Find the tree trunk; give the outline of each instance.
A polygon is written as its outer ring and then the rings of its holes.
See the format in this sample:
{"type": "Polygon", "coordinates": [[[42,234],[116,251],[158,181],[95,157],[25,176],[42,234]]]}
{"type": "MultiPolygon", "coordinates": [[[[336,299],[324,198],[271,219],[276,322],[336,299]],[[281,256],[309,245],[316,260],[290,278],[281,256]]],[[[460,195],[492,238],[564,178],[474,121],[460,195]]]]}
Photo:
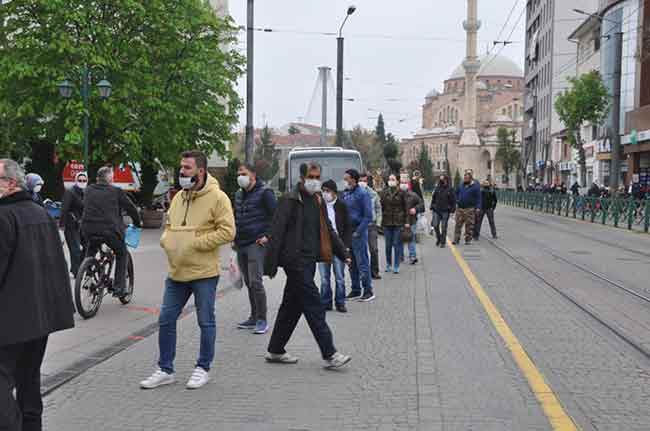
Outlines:
{"type": "Polygon", "coordinates": [[[44,179],[43,195],[54,200],[60,200],[64,191],[64,184],[62,174],[65,166],[65,162],[61,160],[57,160],[54,143],[39,140],[31,143],[31,162],[28,167],[29,172],[38,173],[44,179]]]}
{"type": "Polygon", "coordinates": [[[150,208],[153,200],[153,193],[157,184],[157,178],[158,168],[153,164],[148,162],[149,160],[153,160],[153,158],[144,158],[141,162],[141,182],[142,180],[140,197],[141,203],[145,208],[150,208]]]}
{"type": "Polygon", "coordinates": [[[578,151],[580,170],[580,184],[582,187],[586,187],[586,159],[585,150],[582,142],[581,135],[579,129],[575,134],[576,144],[578,147],[578,151]]]}

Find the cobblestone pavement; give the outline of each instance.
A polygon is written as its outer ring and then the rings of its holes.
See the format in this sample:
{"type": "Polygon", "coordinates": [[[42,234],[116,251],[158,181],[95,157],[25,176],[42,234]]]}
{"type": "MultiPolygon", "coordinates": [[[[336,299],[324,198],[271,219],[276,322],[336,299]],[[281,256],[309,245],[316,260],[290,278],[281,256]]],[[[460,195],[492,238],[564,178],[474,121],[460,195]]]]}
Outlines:
{"type": "MultiPolygon", "coordinates": [[[[218,341],[217,356],[210,384],[196,392],[183,389],[192,369],[198,345],[198,331],[193,314],[179,324],[178,384],[151,391],[140,391],[137,383],[151,372],[157,358],[157,336],[148,337],[69,382],[46,397],[46,430],[205,430],[210,429],[249,430],[550,430],[552,425],[449,250],[436,249],[429,238],[420,245],[420,265],[404,267],[400,275],[387,274],[376,285],[377,300],[369,304],[349,303],[349,314],[329,313],[328,317],[339,350],[354,357],[348,368],[335,372],[324,371],[317,347],[303,320],[287,349],[301,359],[296,366],[276,366],[264,363],[263,358],[269,335],[257,336],[235,329],[234,324],[249,313],[245,292],[229,291],[217,304],[218,341]]],[[[487,240],[457,248],[569,416],[584,430],[650,430],[650,360],[611,331],[546,285],[540,277],[572,297],[645,348],[649,348],[647,306],[561,259],[569,260],[640,293],[647,289],[648,237],[503,207],[496,212],[500,238],[495,243],[513,255],[509,258],[487,240]],[[538,278],[514,261],[513,257],[537,272],[538,278]]],[[[283,278],[267,281],[272,320],[282,295],[283,278]]]]}
{"type": "MultiPolygon", "coordinates": [[[[296,366],[273,366],[262,361],[269,336],[255,336],[234,328],[234,323],[247,315],[247,303],[244,292],[234,291],[224,296],[218,303],[218,350],[211,383],[197,392],[184,390],[184,381],[191,373],[198,343],[198,333],[194,316],[188,316],[179,324],[178,384],[151,391],[139,390],[138,382],[152,371],[157,353],[156,336],[150,337],[90,370],[46,397],[45,425],[47,430],[178,430],[226,429],[231,430],[542,430],[551,429],[531,393],[468,288],[449,251],[436,250],[428,240],[421,247],[421,258],[426,264],[405,268],[400,275],[389,274],[376,285],[377,300],[369,304],[351,303],[349,314],[329,313],[328,317],[339,351],[353,355],[353,362],[339,373],[323,370],[319,353],[304,321],[299,326],[288,349],[302,359],[296,366]]],[[[268,283],[270,309],[275,315],[281,296],[282,280],[278,278],[268,283]]]]}

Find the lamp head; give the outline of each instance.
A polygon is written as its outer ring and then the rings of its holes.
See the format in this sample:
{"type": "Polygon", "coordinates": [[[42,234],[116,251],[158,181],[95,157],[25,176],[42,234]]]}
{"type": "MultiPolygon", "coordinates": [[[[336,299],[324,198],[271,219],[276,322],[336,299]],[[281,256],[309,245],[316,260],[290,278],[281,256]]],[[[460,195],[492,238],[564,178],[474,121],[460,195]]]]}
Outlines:
{"type": "Polygon", "coordinates": [[[347,14],[348,16],[354,14],[357,8],[353,5],[352,5],[348,7],[347,14]]]}
{"type": "Polygon", "coordinates": [[[109,98],[112,92],[112,87],[111,83],[107,80],[106,79],[102,79],[97,85],[98,88],[100,93],[100,98],[105,99],[109,98]]]}
{"type": "Polygon", "coordinates": [[[68,99],[72,96],[72,93],[74,89],[74,86],[70,80],[66,79],[56,85],[57,86],[60,94],[63,98],[68,99]]]}

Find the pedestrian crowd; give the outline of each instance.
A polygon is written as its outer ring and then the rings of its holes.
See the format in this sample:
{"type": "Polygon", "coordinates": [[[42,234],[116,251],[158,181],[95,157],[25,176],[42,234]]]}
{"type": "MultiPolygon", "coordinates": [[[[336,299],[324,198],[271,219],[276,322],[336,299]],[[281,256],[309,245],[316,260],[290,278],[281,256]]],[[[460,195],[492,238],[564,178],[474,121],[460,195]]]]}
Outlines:
{"type": "MultiPolygon", "coordinates": [[[[428,227],[420,175],[416,172],[412,177],[391,175],[383,181],[351,168],[340,178],[321,178],[322,168],[316,161],[300,165],[300,178],[294,189],[277,199],[274,191],[258,177],[255,166],[246,164],[239,165],[237,181],[239,188],[232,202],[207,169],[207,157],[197,150],[182,153],[178,181],[180,190],[171,200],[160,242],[169,262],[159,319],[157,368],[139,385],[146,390],[176,382],[177,320],[193,295],[200,334],[198,358],[185,387],[195,390],[207,384],[215,353],[216,333],[215,304],[220,272],[220,246],[232,245],[250,304],[247,317],[236,326],[259,336],[272,330],[264,360],[271,363],[294,364],[299,360],[285,349],[300,319],[304,315],[327,369],[338,369],[352,360],[335,347],[334,336],[326,318],[328,312],[348,313],[348,302],[370,303],[377,298],[374,284],[381,278],[377,235],[385,235],[385,272],[398,275],[404,261],[416,266],[418,235],[428,227]],[[286,277],[283,297],[271,330],[263,277],[275,278],[281,267],[286,277]],[[336,183],[341,179],[346,186],[341,191],[336,183]],[[351,282],[346,290],[346,276],[351,282]],[[320,284],[314,282],[318,272],[320,284]]],[[[113,184],[113,170],[109,167],[100,168],[92,185],[86,172],[76,174],[74,186],[65,191],[58,226],[63,230],[70,257],[69,267],[65,260],[57,227],[44,208],[40,194],[44,181],[36,174],[25,175],[19,163],[6,159],[0,161],[0,305],[0,369],[0,430],[41,430],[40,368],[50,334],[74,326],[70,276],[77,277],[83,258],[95,255],[102,243],[111,249],[115,257],[114,297],[126,295],[126,257],[124,213],[138,226],[142,225],[138,211],[126,193],[113,184]]],[[[458,245],[464,225],[466,244],[479,239],[482,222],[487,215],[493,238],[497,237],[493,214],[498,200],[490,182],[478,183],[468,171],[462,183],[454,190],[447,176],[441,176],[431,198],[431,236],[435,233],[437,246],[445,248],[449,217],[455,213],[456,223],[453,242],[458,245]]]]}

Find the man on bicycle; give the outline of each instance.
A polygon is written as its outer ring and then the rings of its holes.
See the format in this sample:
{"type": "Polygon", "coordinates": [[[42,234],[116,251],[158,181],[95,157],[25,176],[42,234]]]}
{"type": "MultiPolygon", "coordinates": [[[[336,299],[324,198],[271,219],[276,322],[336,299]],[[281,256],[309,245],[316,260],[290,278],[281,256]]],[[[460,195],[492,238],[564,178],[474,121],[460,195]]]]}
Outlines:
{"type": "Polygon", "coordinates": [[[102,243],[107,245],[113,251],[116,260],[115,267],[114,296],[121,297],[126,296],[126,281],[127,251],[125,241],[125,226],[122,214],[124,210],[131,219],[136,227],[140,227],[141,223],[139,214],[136,207],[123,190],[113,185],[113,171],[111,167],[103,167],[98,170],[96,183],[86,188],[84,199],[84,209],[81,222],[81,230],[88,243],[87,256],[94,256],[102,243]]]}

